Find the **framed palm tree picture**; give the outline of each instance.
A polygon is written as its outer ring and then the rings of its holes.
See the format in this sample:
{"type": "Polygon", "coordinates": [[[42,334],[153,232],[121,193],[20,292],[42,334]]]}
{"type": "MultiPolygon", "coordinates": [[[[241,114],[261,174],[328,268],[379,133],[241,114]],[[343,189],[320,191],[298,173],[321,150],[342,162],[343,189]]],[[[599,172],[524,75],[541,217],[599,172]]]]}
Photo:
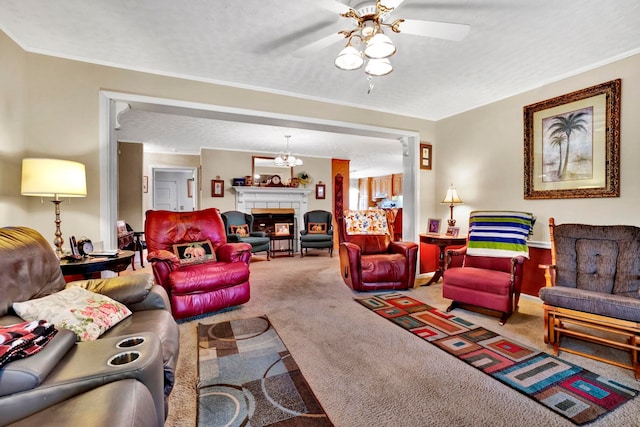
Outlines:
{"type": "Polygon", "coordinates": [[[621,80],[618,79],[524,107],[524,199],[588,198],[601,197],[620,197],[620,102],[621,80]]]}

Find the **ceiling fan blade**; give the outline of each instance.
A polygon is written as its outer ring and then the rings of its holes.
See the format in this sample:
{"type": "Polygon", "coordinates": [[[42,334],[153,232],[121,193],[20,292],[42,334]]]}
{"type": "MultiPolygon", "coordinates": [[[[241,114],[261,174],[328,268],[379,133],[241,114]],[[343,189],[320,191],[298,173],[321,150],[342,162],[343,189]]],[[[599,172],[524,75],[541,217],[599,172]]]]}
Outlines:
{"type": "Polygon", "coordinates": [[[457,41],[464,39],[470,30],[470,26],[466,24],[462,24],[432,21],[426,21],[407,19],[399,25],[400,32],[410,34],[421,36],[457,41]]]}
{"type": "Polygon", "coordinates": [[[348,12],[350,7],[346,5],[335,0],[316,0],[316,3],[321,7],[327,10],[340,14],[348,12]]]}
{"type": "Polygon", "coordinates": [[[396,8],[400,6],[403,2],[405,0],[382,0],[381,3],[383,5],[387,7],[388,8],[396,8]]]}
{"type": "Polygon", "coordinates": [[[337,33],[333,33],[329,35],[307,45],[293,51],[293,55],[297,57],[306,57],[310,55],[314,54],[323,49],[341,40],[346,44],[346,40],[344,35],[337,33]]]}

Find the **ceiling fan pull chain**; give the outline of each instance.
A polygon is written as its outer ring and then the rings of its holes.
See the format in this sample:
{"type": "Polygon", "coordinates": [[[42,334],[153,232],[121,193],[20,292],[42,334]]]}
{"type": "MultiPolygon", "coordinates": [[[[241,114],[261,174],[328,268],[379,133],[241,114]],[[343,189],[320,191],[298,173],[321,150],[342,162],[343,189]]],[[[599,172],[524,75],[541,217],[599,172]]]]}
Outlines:
{"type": "Polygon", "coordinates": [[[369,94],[373,91],[374,87],[373,77],[370,74],[368,77],[367,75],[368,87],[367,94],[369,94]]]}

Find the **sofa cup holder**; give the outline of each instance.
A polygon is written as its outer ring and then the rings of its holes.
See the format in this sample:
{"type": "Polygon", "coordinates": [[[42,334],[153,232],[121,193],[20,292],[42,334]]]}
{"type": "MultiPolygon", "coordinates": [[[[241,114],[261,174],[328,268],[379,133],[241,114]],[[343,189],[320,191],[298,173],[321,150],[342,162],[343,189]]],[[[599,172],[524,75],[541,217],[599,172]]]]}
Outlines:
{"type": "Polygon", "coordinates": [[[119,348],[128,348],[135,347],[145,342],[147,340],[143,337],[141,336],[138,336],[134,337],[126,338],[118,342],[116,345],[119,348]]]}
{"type": "Polygon", "coordinates": [[[137,351],[128,351],[126,352],[118,353],[109,359],[107,363],[111,366],[119,366],[127,364],[133,362],[141,357],[141,353],[137,351]]]}

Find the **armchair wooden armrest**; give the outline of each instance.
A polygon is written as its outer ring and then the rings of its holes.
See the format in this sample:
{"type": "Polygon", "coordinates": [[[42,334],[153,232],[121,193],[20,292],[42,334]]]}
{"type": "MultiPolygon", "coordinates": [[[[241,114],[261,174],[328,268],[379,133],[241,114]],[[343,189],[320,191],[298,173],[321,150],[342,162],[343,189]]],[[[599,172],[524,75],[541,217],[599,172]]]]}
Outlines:
{"type": "Polygon", "coordinates": [[[544,275],[545,279],[545,287],[551,287],[554,285],[555,281],[556,265],[552,264],[539,264],[538,267],[544,269],[545,271],[544,275]]]}

